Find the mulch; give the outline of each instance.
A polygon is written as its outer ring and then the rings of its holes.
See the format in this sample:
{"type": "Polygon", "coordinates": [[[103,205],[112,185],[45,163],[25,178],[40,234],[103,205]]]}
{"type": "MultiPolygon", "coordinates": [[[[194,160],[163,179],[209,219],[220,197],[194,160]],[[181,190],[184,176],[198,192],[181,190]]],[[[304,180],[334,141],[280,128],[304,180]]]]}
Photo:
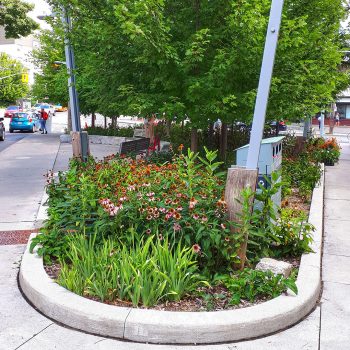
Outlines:
{"type": "Polygon", "coordinates": [[[38,230],[34,229],[30,229],[32,230],[24,230],[4,231],[0,231],[0,245],[8,245],[25,244],[27,243],[29,238],[30,234],[34,232],[38,232],[38,230]]]}

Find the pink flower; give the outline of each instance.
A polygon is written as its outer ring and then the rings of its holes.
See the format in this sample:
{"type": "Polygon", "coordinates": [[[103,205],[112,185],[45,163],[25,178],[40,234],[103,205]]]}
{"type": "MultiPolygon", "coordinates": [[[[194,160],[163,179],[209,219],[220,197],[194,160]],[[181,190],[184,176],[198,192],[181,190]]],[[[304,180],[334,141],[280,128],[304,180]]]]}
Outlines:
{"type": "Polygon", "coordinates": [[[203,223],[208,221],[208,218],[205,216],[203,216],[201,220],[202,222],[203,223]]]}
{"type": "Polygon", "coordinates": [[[199,254],[201,250],[201,248],[198,244],[194,244],[192,247],[193,251],[195,252],[193,253],[199,254]]]}
{"type": "Polygon", "coordinates": [[[192,215],[193,219],[198,220],[199,219],[199,215],[198,214],[194,214],[192,215]]]}
{"type": "Polygon", "coordinates": [[[146,231],[146,235],[147,233],[148,235],[151,234],[151,229],[147,229],[146,231]]]}
{"type": "Polygon", "coordinates": [[[226,227],[222,222],[221,225],[220,225],[222,229],[226,229],[226,227]]]}
{"type": "Polygon", "coordinates": [[[175,232],[177,232],[181,230],[181,225],[177,223],[174,223],[173,228],[175,232]]]}

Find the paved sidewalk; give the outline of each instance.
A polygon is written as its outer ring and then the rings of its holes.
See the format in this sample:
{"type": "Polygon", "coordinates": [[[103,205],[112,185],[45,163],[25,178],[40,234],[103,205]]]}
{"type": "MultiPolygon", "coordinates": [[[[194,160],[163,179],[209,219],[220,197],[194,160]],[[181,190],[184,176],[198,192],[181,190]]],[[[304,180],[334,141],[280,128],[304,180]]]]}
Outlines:
{"type": "MultiPolygon", "coordinates": [[[[326,167],[325,216],[325,239],[323,263],[323,271],[324,291],[321,304],[304,320],[292,328],[264,338],[243,342],[227,344],[200,346],[185,346],[141,344],[120,341],[87,334],[63,327],[48,319],[39,313],[28,304],[19,292],[17,284],[17,275],[19,263],[24,249],[24,245],[0,246],[0,350],[48,350],[55,349],[69,350],[73,349],[94,350],[107,350],[111,349],[126,350],[247,350],[286,350],[291,349],[295,350],[304,349],[315,350],[350,349],[350,236],[347,232],[347,224],[350,224],[350,217],[347,213],[347,209],[350,205],[350,185],[347,180],[350,167],[350,144],[343,144],[342,156],[339,164],[333,167],[326,167]]],[[[55,170],[65,170],[70,153],[71,145],[61,145],[56,159],[55,170]]],[[[91,150],[94,155],[100,158],[114,152],[112,146],[94,145],[91,150]]],[[[21,196],[14,193],[15,198],[21,196]]]]}
{"type": "Polygon", "coordinates": [[[326,167],[325,196],[324,248],[323,259],[323,291],[321,309],[320,350],[337,349],[341,350],[346,349],[350,349],[350,229],[350,184],[349,180],[350,168],[350,144],[342,144],[342,153],[340,163],[332,167],[326,167]]]}
{"type": "Polygon", "coordinates": [[[59,145],[59,135],[47,134],[49,135],[32,134],[25,137],[7,148],[0,153],[0,182],[1,186],[0,199],[0,231],[30,229],[34,228],[34,224],[43,194],[43,189],[47,179],[43,176],[49,170],[53,168],[59,145]]]}

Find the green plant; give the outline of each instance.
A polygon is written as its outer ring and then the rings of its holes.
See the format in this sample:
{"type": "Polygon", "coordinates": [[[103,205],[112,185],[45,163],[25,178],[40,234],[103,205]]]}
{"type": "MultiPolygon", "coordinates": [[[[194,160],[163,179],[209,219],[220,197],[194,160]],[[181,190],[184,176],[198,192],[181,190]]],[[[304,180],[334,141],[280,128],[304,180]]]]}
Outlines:
{"type": "Polygon", "coordinates": [[[272,250],[275,257],[292,256],[299,256],[304,253],[313,252],[310,246],[313,241],[312,234],[315,229],[312,224],[308,223],[306,214],[302,211],[289,208],[282,208],[280,211],[280,216],[277,220],[276,224],[274,227],[274,233],[272,237],[275,243],[272,250]]]}
{"type": "Polygon", "coordinates": [[[285,278],[281,275],[275,275],[270,271],[263,272],[265,271],[253,270],[247,268],[230,276],[228,275],[222,277],[222,281],[232,294],[230,304],[236,305],[240,303],[242,299],[253,302],[258,298],[274,298],[278,296],[289,288],[296,294],[299,293],[293,277],[285,278]]]}
{"type": "Polygon", "coordinates": [[[134,241],[132,246],[128,247],[116,241],[108,239],[98,245],[94,236],[87,238],[82,235],[70,237],[65,260],[61,259],[61,272],[57,280],[59,284],[80,295],[98,297],[101,301],[118,299],[131,302],[135,306],[152,306],[163,300],[179,300],[187,293],[194,291],[199,285],[207,282],[201,281],[197,271],[198,267],[194,257],[194,252],[189,248],[185,248],[179,243],[175,249],[169,245],[168,240],[154,242],[152,235],[145,241],[134,241]]]}
{"type": "Polygon", "coordinates": [[[42,229],[40,234],[33,238],[30,245],[30,252],[33,253],[34,248],[38,245],[37,253],[39,256],[43,256],[44,262],[47,264],[51,264],[53,259],[59,259],[64,255],[68,245],[67,236],[61,231],[57,228],[53,228],[52,230],[48,230],[42,229]]]}

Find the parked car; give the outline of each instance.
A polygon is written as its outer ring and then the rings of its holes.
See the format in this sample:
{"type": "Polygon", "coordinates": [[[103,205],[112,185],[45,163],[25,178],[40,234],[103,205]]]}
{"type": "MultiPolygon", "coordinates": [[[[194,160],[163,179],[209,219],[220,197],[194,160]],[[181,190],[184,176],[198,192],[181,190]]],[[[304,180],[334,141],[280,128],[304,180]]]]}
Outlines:
{"type": "Polygon", "coordinates": [[[54,106],[55,112],[63,112],[67,111],[67,107],[65,107],[60,104],[57,104],[54,106]]]}
{"type": "Polygon", "coordinates": [[[49,117],[54,116],[55,114],[55,109],[53,105],[46,103],[38,103],[33,106],[32,110],[38,113],[43,109],[48,113],[49,117]]]}
{"type": "Polygon", "coordinates": [[[13,114],[21,111],[20,107],[15,105],[12,105],[7,107],[4,113],[4,117],[11,118],[13,114]]]}
{"type": "Polygon", "coordinates": [[[0,141],[4,141],[5,139],[5,127],[4,122],[3,124],[4,118],[2,117],[0,117],[0,141]]]}
{"type": "Polygon", "coordinates": [[[20,113],[15,113],[11,118],[9,126],[9,130],[11,134],[12,132],[16,130],[34,132],[38,131],[40,127],[39,117],[36,113],[28,112],[30,113],[24,112],[18,112],[20,113]]]}
{"type": "Polygon", "coordinates": [[[284,121],[272,121],[270,122],[269,123],[269,124],[271,127],[276,129],[278,127],[278,131],[285,131],[287,128],[287,126],[284,121]],[[278,122],[278,126],[277,125],[278,122]]]}

